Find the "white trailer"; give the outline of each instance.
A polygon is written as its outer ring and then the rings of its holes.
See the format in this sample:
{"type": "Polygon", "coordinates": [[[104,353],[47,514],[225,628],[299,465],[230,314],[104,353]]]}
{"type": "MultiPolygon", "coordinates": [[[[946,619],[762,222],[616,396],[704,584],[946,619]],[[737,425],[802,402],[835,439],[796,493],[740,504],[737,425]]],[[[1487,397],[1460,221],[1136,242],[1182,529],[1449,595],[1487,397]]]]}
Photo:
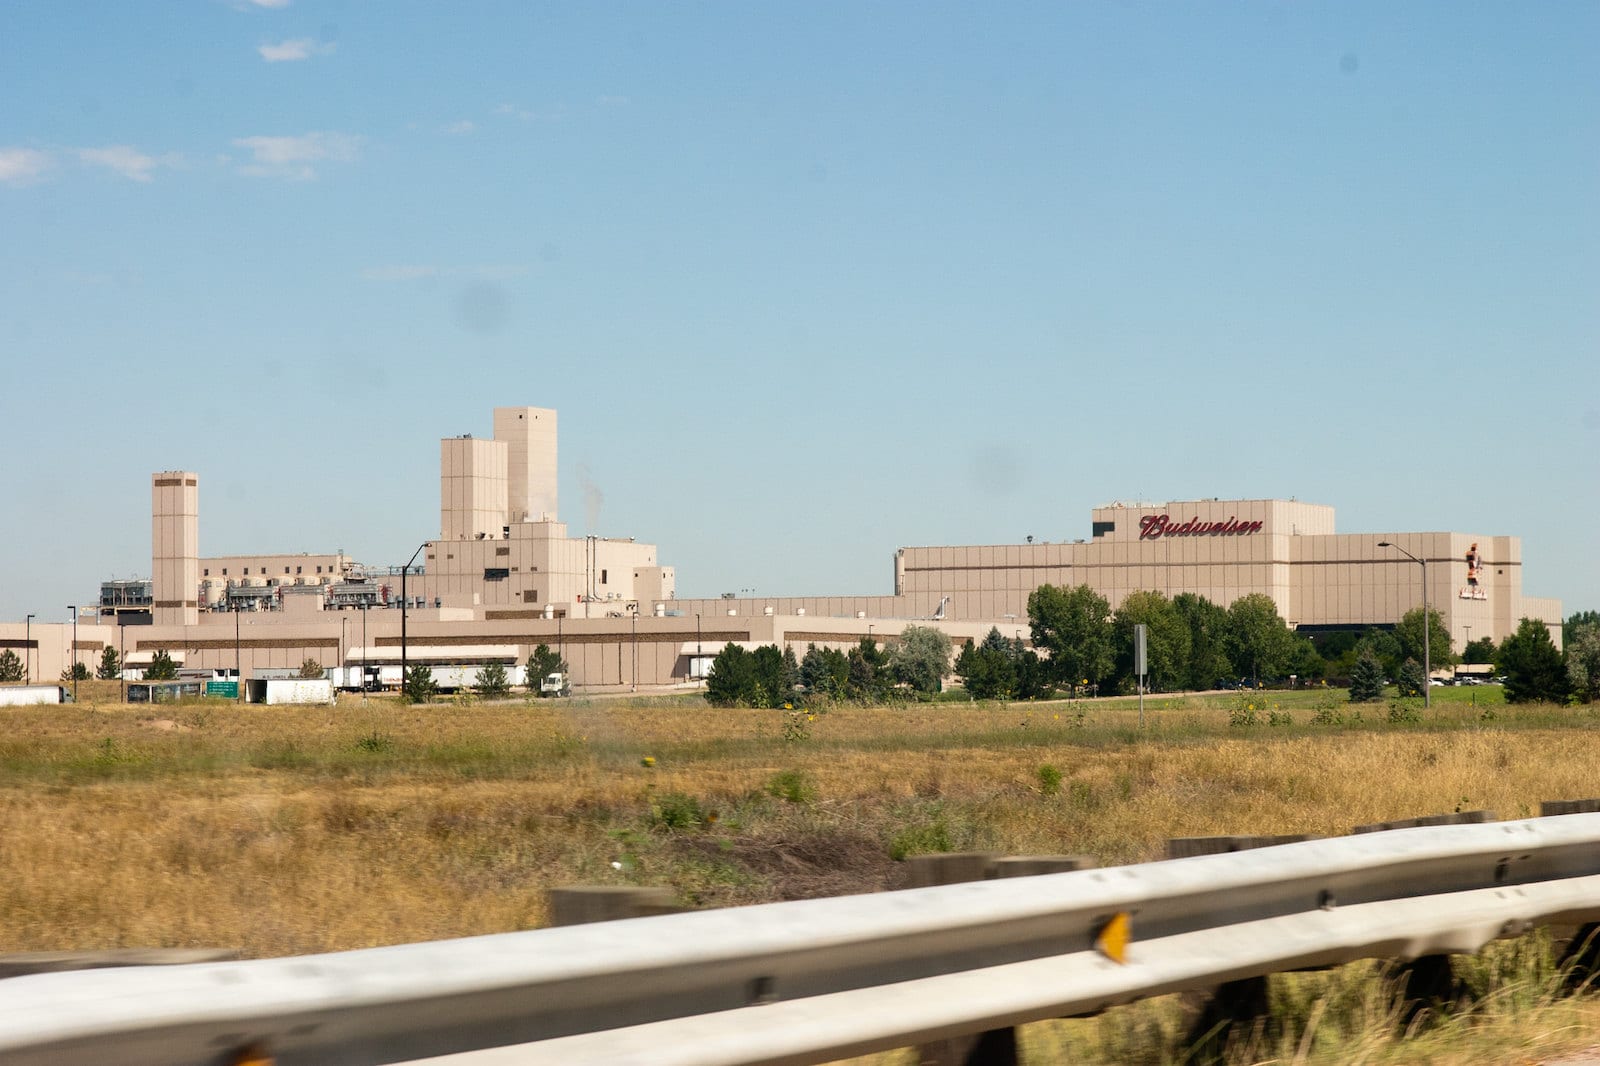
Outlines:
{"type": "Polygon", "coordinates": [[[273,705],[302,704],[331,704],[335,702],[334,686],[330,679],[270,678],[252,678],[246,682],[246,702],[251,703],[273,705]]]}
{"type": "Polygon", "coordinates": [[[68,702],[67,692],[64,686],[56,685],[31,685],[11,686],[0,686],[0,706],[17,706],[59,704],[68,702]]]}

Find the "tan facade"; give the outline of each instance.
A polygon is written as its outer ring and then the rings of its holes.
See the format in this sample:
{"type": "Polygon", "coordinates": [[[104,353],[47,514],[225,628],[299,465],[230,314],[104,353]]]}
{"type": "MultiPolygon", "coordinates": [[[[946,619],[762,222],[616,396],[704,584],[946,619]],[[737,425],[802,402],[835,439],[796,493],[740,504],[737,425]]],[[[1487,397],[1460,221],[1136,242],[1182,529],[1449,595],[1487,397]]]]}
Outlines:
{"type": "Polygon", "coordinates": [[[194,624],[198,617],[198,474],[186,471],[169,471],[152,474],[152,545],[153,619],[164,624],[194,624]]]}
{"type": "Polygon", "coordinates": [[[1523,596],[1519,538],[1458,533],[1336,534],[1333,507],[1288,500],[1210,500],[1107,506],[1092,511],[1092,538],[1072,542],[902,548],[896,553],[894,597],[821,597],[680,601],[673,608],[710,615],[728,610],[821,616],[861,612],[865,617],[936,618],[1026,624],[1028,595],[1042,584],[1091,587],[1116,607],[1134,590],[1198,594],[1224,607],[1252,592],[1270,596],[1289,625],[1299,627],[1392,625],[1423,601],[1422,568],[1396,549],[1377,546],[1386,540],[1427,561],[1428,605],[1440,612],[1458,652],[1470,638],[1505,639],[1524,616],[1544,621],[1560,643],[1561,602],[1523,596]],[[1473,543],[1480,549],[1479,586],[1469,588],[1467,554],[1473,543]]]}

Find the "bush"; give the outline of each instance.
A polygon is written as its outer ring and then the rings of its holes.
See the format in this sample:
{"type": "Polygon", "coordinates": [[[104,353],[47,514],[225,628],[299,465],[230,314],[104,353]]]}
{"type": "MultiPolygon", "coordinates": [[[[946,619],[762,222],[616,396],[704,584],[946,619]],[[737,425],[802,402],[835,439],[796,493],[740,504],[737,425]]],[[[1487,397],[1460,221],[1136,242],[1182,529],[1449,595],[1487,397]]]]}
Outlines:
{"type": "Polygon", "coordinates": [[[769,780],[765,788],[767,794],[793,804],[805,804],[814,799],[816,794],[815,788],[802,770],[786,770],[773,775],[769,780]]]}
{"type": "Polygon", "coordinates": [[[1355,703],[1380,701],[1383,696],[1384,681],[1382,666],[1370,648],[1365,648],[1351,669],[1349,701],[1355,703]]]}
{"type": "Polygon", "coordinates": [[[431,702],[437,692],[437,686],[430,667],[424,664],[408,667],[402,686],[402,697],[408,702],[416,704],[431,702]]]}
{"type": "Polygon", "coordinates": [[[705,815],[697,799],[684,794],[672,793],[653,798],[648,821],[652,827],[671,831],[695,828],[705,820],[705,815]]]}
{"type": "Polygon", "coordinates": [[[1414,659],[1407,658],[1403,663],[1397,677],[1397,686],[1399,694],[1403,697],[1411,697],[1422,696],[1429,680],[1424,676],[1422,668],[1414,659]]]}
{"type": "Polygon", "coordinates": [[[478,671],[473,688],[474,692],[482,699],[502,699],[509,695],[511,687],[505,666],[498,662],[489,662],[478,671]]]}
{"type": "Polygon", "coordinates": [[[1041,794],[1048,796],[1057,794],[1060,790],[1063,776],[1058,768],[1050,764],[1043,764],[1037,769],[1038,789],[1041,794]]]}
{"type": "Polygon", "coordinates": [[[319,679],[325,677],[326,671],[320,662],[313,658],[306,658],[302,663],[299,669],[299,679],[319,679]]]}

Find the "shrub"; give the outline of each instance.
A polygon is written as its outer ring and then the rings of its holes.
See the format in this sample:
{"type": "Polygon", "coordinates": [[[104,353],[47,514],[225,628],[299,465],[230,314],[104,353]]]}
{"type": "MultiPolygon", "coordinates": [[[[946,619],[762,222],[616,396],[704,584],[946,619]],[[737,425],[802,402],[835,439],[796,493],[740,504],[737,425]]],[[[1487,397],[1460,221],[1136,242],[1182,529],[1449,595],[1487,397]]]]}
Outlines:
{"type": "Polygon", "coordinates": [[[408,667],[402,686],[402,696],[408,702],[416,704],[431,702],[437,692],[437,686],[430,667],[425,664],[408,667]]]}
{"type": "Polygon", "coordinates": [[[1351,670],[1349,701],[1355,703],[1380,701],[1383,695],[1383,668],[1369,647],[1364,649],[1351,670]]]}
{"type": "Polygon", "coordinates": [[[1038,789],[1041,794],[1046,796],[1055,795],[1060,791],[1063,775],[1058,768],[1050,764],[1043,764],[1037,769],[1038,789]]]}
{"type": "Polygon", "coordinates": [[[802,770],[785,770],[773,775],[769,780],[765,788],[767,794],[793,804],[805,804],[814,799],[816,794],[815,788],[802,770]]]}
{"type": "Polygon", "coordinates": [[[697,798],[679,793],[670,793],[652,799],[648,823],[653,827],[670,831],[688,829],[699,826],[706,818],[697,798]]]}

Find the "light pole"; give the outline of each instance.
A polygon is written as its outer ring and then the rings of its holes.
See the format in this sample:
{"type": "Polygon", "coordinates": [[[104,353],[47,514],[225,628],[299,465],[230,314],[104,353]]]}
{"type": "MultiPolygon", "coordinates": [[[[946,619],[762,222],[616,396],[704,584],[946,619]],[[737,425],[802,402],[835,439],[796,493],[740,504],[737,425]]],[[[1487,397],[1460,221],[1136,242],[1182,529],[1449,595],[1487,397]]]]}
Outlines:
{"type": "Polygon", "coordinates": [[[71,670],[73,686],[73,703],[78,702],[78,666],[77,647],[78,607],[74,605],[69,605],[68,609],[72,611],[73,621],[72,654],[72,663],[71,670]]]}
{"type": "Polygon", "coordinates": [[[696,630],[697,634],[696,651],[696,670],[700,675],[695,679],[698,681],[703,681],[703,664],[702,631],[701,614],[696,611],[696,630]]]}
{"type": "Polygon", "coordinates": [[[367,697],[368,677],[367,666],[368,649],[367,626],[367,617],[370,604],[369,600],[363,599],[362,608],[363,617],[362,634],[362,698],[364,702],[367,697]]]}
{"type": "Polygon", "coordinates": [[[1420,565],[1422,569],[1422,590],[1424,653],[1424,690],[1425,708],[1431,708],[1431,674],[1430,643],[1431,619],[1428,604],[1428,594],[1426,560],[1417,556],[1395,543],[1385,541],[1377,543],[1379,547],[1392,547],[1420,565]]]}
{"type": "Polygon", "coordinates": [[[638,617],[637,608],[632,617],[632,691],[637,693],[638,663],[637,623],[638,617]]]}
{"type": "Polygon", "coordinates": [[[31,664],[33,656],[32,652],[31,629],[31,621],[36,615],[32,613],[28,613],[25,620],[25,684],[31,684],[31,664]]]}
{"type": "Polygon", "coordinates": [[[407,575],[418,554],[427,546],[425,541],[415,552],[402,569],[402,623],[401,642],[402,660],[401,689],[404,694],[407,679],[408,667],[407,622],[407,615],[409,604],[409,599],[407,589],[407,575]]]}
{"type": "Polygon", "coordinates": [[[236,656],[235,681],[236,689],[236,702],[242,702],[244,691],[242,672],[242,658],[240,632],[240,613],[236,605],[234,610],[235,618],[235,634],[236,656]]]}

